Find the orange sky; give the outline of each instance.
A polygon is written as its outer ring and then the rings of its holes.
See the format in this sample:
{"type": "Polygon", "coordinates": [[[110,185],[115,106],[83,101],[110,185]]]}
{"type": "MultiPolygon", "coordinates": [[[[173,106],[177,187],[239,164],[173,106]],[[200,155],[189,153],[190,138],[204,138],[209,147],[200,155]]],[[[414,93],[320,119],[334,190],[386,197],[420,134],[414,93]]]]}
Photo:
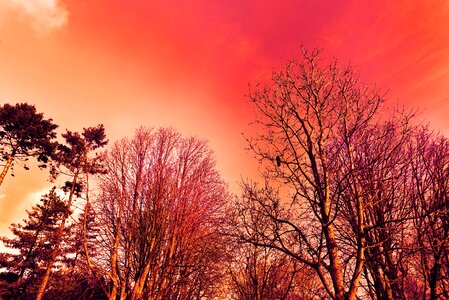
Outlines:
{"type": "MultiPolygon", "coordinates": [[[[257,165],[243,149],[245,145],[242,135],[251,120],[251,109],[245,97],[248,83],[269,77],[272,71],[299,53],[299,46],[325,48],[325,56],[338,58],[343,64],[350,61],[359,68],[363,80],[376,83],[388,93],[391,103],[422,108],[421,117],[431,122],[435,128],[449,134],[449,92],[449,0],[372,1],[248,0],[211,1],[94,0],[2,0],[0,4],[0,102],[30,102],[65,129],[77,130],[100,123],[104,124],[111,141],[133,134],[134,129],[142,125],[153,127],[172,126],[187,134],[194,134],[209,141],[216,154],[218,167],[234,192],[238,191],[237,181],[242,177],[253,176],[257,165]]],[[[8,176],[0,189],[0,234],[6,234],[8,225],[21,219],[26,208],[38,200],[37,196],[49,187],[45,172],[34,171],[22,172],[17,169],[15,178],[8,176]]]]}

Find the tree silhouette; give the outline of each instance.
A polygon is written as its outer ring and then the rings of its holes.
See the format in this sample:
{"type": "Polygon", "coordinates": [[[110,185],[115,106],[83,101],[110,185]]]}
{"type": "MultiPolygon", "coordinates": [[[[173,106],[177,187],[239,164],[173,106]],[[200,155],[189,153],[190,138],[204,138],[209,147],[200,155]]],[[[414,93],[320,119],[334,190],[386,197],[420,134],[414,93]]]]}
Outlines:
{"type": "Polygon", "coordinates": [[[83,184],[82,176],[87,176],[90,174],[95,174],[103,171],[100,156],[92,153],[94,151],[105,146],[107,142],[103,125],[99,125],[95,127],[84,128],[82,134],[69,131],[62,135],[65,140],[66,144],[59,144],[57,150],[53,156],[53,158],[56,163],[60,173],[71,177],[71,181],[66,182],[65,186],[68,193],[67,207],[68,211],[63,217],[58,230],[54,247],[44,275],[36,299],[42,299],[55,262],[60,253],[59,247],[62,240],[67,219],[72,212],[72,204],[76,196],[82,192],[83,184]]]}
{"type": "Polygon", "coordinates": [[[418,271],[410,272],[415,279],[421,282],[418,291],[421,299],[449,299],[449,140],[445,137],[432,133],[428,128],[424,128],[418,132],[413,142],[411,168],[412,179],[410,183],[410,189],[413,193],[412,200],[413,213],[415,217],[413,222],[414,232],[412,241],[415,257],[413,269],[418,271]]]}
{"type": "Polygon", "coordinates": [[[265,186],[259,187],[243,182],[242,205],[239,212],[242,222],[241,239],[258,246],[276,249],[286,254],[315,271],[330,299],[355,299],[359,290],[367,247],[366,234],[366,214],[367,200],[365,188],[358,173],[355,149],[364,140],[367,129],[379,122],[379,109],[385,99],[376,89],[358,83],[357,75],[352,67],[340,68],[335,61],[327,64],[320,59],[319,51],[307,51],[303,49],[303,56],[298,60],[290,62],[282,71],[274,73],[270,83],[258,85],[251,89],[249,97],[255,108],[258,134],[249,140],[249,146],[265,169],[265,186]],[[341,226],[343,214],[342,203],[350,203],[351,237],[354,243],[349,245],[345,235],[348,229],[341,226]],[[350,187],[352,192],[345,195],[341,192],[343,187],[350,187]],[[282,153],[282,165],[277,158],[282,153]]]}
{"type": "Polygon", "coordinates": [[[228,196],[225,185],[216,170],[212,154],[206,143],[195,138],[184,138],[175,130],[162,128],[156,131],[140,128],[132,139],[124,139],[114,144],[107,157],[107,173],[100,176],[99,194],[94,204],[100,227],[101,241],[98,246],[102,259],[93,261],[91,265],[93,270],[110,279],[109,299],[199,299],[215,296],[220,282],[221,271],[220,266],[224,258],[222,240],[219,230],[225,202],[228,196]],[[105,257],[109,263],[104,263],[105,257]]]}
{"type": "Polygon", "coordinates": [[[298,262],[285,254],[270,248],[256,246],[252,244],[237,242],[231,250],[227,263],[229,271],[229,299],[241,300],[266,299],[280,299],[284,300],[324,298],[325,293],[320,284],[313,271],[298,262]]]}
{"type": "MultiPolygon", "coordinates": [[[[45,167],[54,151],[56,144],[51,140],[57,136],[54,131],[58,126],[52,123],[52,119],[44,119],[43,114],[36,112],[35,106],[24,103],[14,105],[6,104],[0,107],[0,149],[1,159],[6,161],[2,172],[0,175],[0,185],[1,185],[8,171],[13,165],[16,159],[22,162],[26,162],[29,157],[35,157],[40,164],[39,167],[45,167]]],[[[29,168],[26,163],[23,166],[26,170],[29,168]]]]}
{"type": "Polygon", "coordinates": [[[56,193],[54,187],[50,192],[42,197],[39,204],[35,206],[28,213],[28,218],[24,220],[24,224],[12,224],[11,228],[14,238],[1,237],[1,240],[7,248],[18,250],[18,253],[2,253],[0,257],[0,266],[6,269],[6,271],[17,276],[15,280],[3,286],[0,295],[3,299],[20,299],[28,295],[36,295],[37,291],[36,281],[45,273],[45,267],[49,260],[55,244],[59,223],[62,218],[67,212],[67,208],[65,204],[56,193]]]}

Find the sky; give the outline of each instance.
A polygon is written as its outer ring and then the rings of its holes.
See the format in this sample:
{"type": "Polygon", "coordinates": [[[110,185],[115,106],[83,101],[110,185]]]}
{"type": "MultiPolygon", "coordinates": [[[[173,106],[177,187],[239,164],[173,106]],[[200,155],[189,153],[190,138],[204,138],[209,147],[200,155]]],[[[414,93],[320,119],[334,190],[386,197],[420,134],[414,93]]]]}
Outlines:
{"type": "MultiPolygon", "coordinates": [[[[247,97],[249,84],[270,79],[273,70],[279,70],[287,61],[299,57],[301,44],[307,49],[321,48],[324,56],[338,59],[343,65],[350,63],[359,69],[361,81],[373,83],[387,93],[388,102],[402,107],[419,109],[419,117],[431,123],[433,128],[449,135],[449,0],[362,1],[358,0],[327,1],[321,0],[229,0],[223,1],[201,0],[193,1],[109,0],[0,0],[0,103],[29,102],[60,126],[60,132],[104,124],[110,143],[126,136],[132,136],[135,129],[141,126],[154,127],[171,126],[185,134],[208,140],[216,155],[217,167],[233,192],[238,193],[238,180],[256,177],[258,165],[245,149],[246,143],[241,133],[251,133],[252,109],[247,97]]],[[[46,172],[37,170],[25,171],[16,166],[13,177],[8,174],[0,190],[0,235],[7,234],[9,224],[20,221],[31,207],[50,187],[46,172]]]]}

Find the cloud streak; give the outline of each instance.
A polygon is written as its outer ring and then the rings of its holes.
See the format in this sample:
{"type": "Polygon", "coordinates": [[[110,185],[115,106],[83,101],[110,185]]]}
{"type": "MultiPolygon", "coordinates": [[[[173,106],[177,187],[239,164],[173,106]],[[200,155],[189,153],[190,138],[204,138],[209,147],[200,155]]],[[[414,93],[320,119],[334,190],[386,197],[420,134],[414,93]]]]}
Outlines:
{"type": "Polygon", "coordinates": [[[37,35],[42,36],[54,31],[62,28],[67,24],[68,18],[68,13],[64,6],[60,2],[59,0],[3,0],[0,4],[0,20],[10,16],[18,17],[25,20],[26,22],[30,24],[35,31],[37,35]]]}

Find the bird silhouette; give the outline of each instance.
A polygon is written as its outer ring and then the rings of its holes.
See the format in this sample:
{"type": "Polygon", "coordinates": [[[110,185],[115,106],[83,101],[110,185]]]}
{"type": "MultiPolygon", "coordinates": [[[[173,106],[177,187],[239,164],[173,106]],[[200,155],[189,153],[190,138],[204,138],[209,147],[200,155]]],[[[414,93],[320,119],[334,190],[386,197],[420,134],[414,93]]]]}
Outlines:
{"type": "Polygon", "coordinates": [[[281,160],[279,156],[276,156],[276,163],[279,168],[281,165],[281,160]]]}

